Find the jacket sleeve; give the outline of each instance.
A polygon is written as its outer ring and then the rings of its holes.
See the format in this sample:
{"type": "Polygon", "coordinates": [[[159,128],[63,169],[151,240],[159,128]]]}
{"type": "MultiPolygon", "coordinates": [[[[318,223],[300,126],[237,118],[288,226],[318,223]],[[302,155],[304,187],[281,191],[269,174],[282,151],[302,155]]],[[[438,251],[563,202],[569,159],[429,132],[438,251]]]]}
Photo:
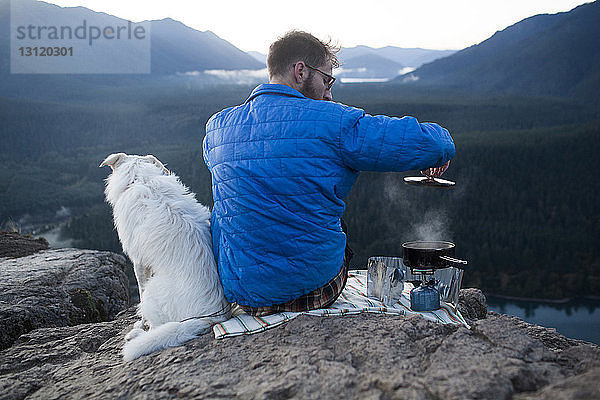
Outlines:
{"type": "Polygon", "coordinates": [[[209,151],[207,139],[207,136],[205,136],[202,143],[203,158],[206,165],[210,170],[209,154],[209,151]]]}
{"type": "Polygon", "coordinates": [[[209,132],[210,132],[212,128],[211,123],[216,115],[213,115],[207,122],[206,126],[205,127],[205,135],[202,142],[202,146],[203,158],[206,165],[209,169],[209,171],[211,167],[209,157],[209,132]]]}
{"type": "Polygon", "coordinates": [[[343,162],[350,168],[361,171],[395,171],[422,170],[427,168],[440,166],[454,157],[455,151],[454,142],[448,131],[444,128],[434,123],[420,123],[413,117],[407,116],[402,118],[382,116],[372,116],[359,109],[349,109],[342,118],[340,145],[343,162]]]}

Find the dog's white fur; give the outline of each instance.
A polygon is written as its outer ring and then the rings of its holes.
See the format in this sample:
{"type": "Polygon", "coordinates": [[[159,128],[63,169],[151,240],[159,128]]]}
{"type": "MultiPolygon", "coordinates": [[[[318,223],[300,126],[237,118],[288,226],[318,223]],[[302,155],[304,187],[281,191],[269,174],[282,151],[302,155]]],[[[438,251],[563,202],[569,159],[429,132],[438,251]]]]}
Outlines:
{"type": "Polygon", "coordinates": [[[216,323],[224,321],[230,317],[230,306],[224,296],[212,250],[210,226],[210,210],[195,200],[195,196],[182,184],[177,176],[170,173],[158,159],[151,155],[140,156],[117,153],[109,156],[99,165],[112,167],[112,173],[106,180],[105,198],[113,208],[114,223],[124,251],[133,263],[140,294],[138,313],[141,319],[127,335],[122,353],[125,360],[132,360],[161,349],[177,346],[207,331],[216,323]],[[146,325],[150,330],[143,330],[146,325]],[[211,317],[196,318],[207,315],[211,317]]]}

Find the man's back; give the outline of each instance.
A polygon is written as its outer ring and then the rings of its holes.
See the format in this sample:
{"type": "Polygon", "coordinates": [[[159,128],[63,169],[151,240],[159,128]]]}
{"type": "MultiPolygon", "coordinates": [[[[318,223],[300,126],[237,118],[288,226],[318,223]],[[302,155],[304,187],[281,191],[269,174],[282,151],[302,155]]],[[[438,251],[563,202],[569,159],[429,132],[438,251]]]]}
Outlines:
{"type": "Polygon", "coordinates": [[[343,200],[350,190],[361,170],[397,171],[423,168],[442,163],[453,156],[454,146],[448,132],[435,124],[419,124],[412,118],[372,117],[360,110],[335,103],[308,99],[299,92],[285,85],[260,85],[245,104],[222,111],[209,120],[204,145],[204,158],[212,173],[214,205],[212,218],[213,242],[221,279],[227,298],[240,304],[256,307],[283,303],[303,295],[328,282],[339,272],[343,260],[346,237],[341,228],[340,220],[345,208],[343,200]]]}
{"type": "Polygon", "coordinates": [[[357,173],[341,165],[337,142],[340,130],[341,112],[327,103],[306,99],[297,92],[282,85],[264,85],[295,92],[302,97],[268,93],[261,94],[242,105],[219,114],[207,124],[207,134],[204,145],[205,157],[213,175],[213,243],[220,266],[221,278],[224,286],[236,292],[227,292],[229,299],[245,305],[260,306],[283,303],[304,294],[329,281],[339,270],[342,264],[345,239],[340,223],[340,216],[344,210],[343,199],[356,179],[357,173]]]}

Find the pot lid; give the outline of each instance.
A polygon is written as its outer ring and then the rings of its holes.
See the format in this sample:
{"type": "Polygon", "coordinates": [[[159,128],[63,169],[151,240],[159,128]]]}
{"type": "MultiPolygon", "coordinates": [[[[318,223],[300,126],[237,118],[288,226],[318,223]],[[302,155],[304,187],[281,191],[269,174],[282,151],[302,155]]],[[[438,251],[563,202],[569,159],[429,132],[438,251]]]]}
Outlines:
{"type": "Polygon", "coordinates": [[[447,188],[455,186],[455,182],[439,178],[433,178],[422,176],[418,177],[404,177],[404,182],[409,185],[421,186],[426,187],[434,187],[447,188]]]}

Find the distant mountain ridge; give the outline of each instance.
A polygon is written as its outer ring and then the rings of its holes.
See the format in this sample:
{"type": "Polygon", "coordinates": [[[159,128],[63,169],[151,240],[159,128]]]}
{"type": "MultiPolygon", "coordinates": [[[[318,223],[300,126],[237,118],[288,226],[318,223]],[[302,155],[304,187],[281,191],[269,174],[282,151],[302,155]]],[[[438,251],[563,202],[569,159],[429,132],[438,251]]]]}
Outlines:
{"type": "Polygon", "coordinates": [[[367,78],[392,79],[405,72],[413,70],[422,64],[454,53],[456,50],[435,50],[412,48],[414,49],[389,46],[378,48],[374,48],[362,45],[350,48],[342,48],[337,56],[341,62],[341,69],[338,73],[342,81],[355,78],[367,78]]]}
{"type": "MultiPolygon", "coordinates": [[[[217,75],[203,72],[207,70],[251,70],[264,68],[262,64],[246,53],[209,31],[198,31],[170,18],[150,21],[150,74],[117,74],[113,73],[77,74],[62,73],[46,74],[11,74],[10,67],[11,13],[10,0],[0,0],[0,96],[37,99],[60,98],[92,99],[97,89],[105,90],[111,87],[136,86],[152,86],[197,85],[224,81],[217,75]]],[[[66,25],[75,27],[87,19],[88,25],[93,21],[104,26],[115,26],[127,24],[127,20],[81,7],[61,7],[53,4],[32,0],[16,0],[27,12],[28,23],[36,23],[48,21],[57,26],[66,25]]],[[[116,43],[110,55],[117,62],[122,61],[119,52],[126,51],[116,43]]]]}
{"type": "MultiPolygon", "coordinates": [[[[362,45],[346,48],[341,48],[337,56],[341,64],[340,70],[334,72],[336,76],[342,78],[379,78],[383,80],[392,79],[403,73],[406,69],[411,70],[416,68],[427,62],[453,54],[457,50],[436,50],[417,48],[404,48],[392,46],[388,46],[380,48],[375,48],[362,45]]],[[[266,64],[266,55],[259,52],[252,51],[247,53],[260,62],[266,64]]]]}
{"type": "MultiPolygon", "coordinates": [[[[129,84],[160,84],[165,78],[176,79],[178,83],[187,80],[194,84],[225,82],[236,82],[243,78],[246,83],[263,81],[267,78],[263,73],[247,74],[226,72],[244,70],[260,70],[265,68],[266,55],[256,52],[246,53],[209,31],[199,31],[170,18],[150,21],[150,76],[146,74],[116,75],[98,74],[70,75],[64,74],[10,75],[10,0],[0,0],[0,28],[4,34],[0,36],[0,89],[4,95],[23,97],[31,96],[38,97],[45,91],[40,86],[61,88],[75,93],[80,87],[97,85],[110,86],[129,84]]],[[[391,46],[376,48],[359,46],[343,49],[339,54],[342,67],[338,74],[343,83],[343,78],[389,80],[406,71],[406,67],[417,68],[420,64],[454,52],[422,49],[407,49],[391,46]]],[[[101,22],[105,25],[125,24],[127,20],[81,7],[63,7],[37,0],[18,0],[26,8],[31,22],[51,20],[55,25],[75,25],[84,20],[101,22]]],[[[115,60],[127,65],[118,52],[128,51],[116,46],[110,50],[115,60]]],[[[82,61],[94,67],[90,59],[82,61]]],[[[89,70],[85,64],[80,70],[89,70]]]]}
{"type": "Polygon", "coordinates": [[[523,20],[498,32],[483,42],[460,51],[448,57],[436,60],[422,66],[410,74],[397,78],[398,82],[418,79],[415,84],[456,88],[476,91],[518,93],[532,95],[568,96],[598,101],[600,87],[600,0],[579,6],[568,12],[537,15],[523,20]]]}
{"type": "Polygon", "coordinates": [[[253,57],[263,65],[266,66],[266,63],[267,55],[259,52],[257,51],[250,51],[246,54],[248,54],[253,57]]]}
{"type": "Polygon", "coordinates": [[[348,62],[356,57],[368,55],[376,55],[390,60],[405,67],[417,68],[423,64],[441,58],[448,56],[456,52],[456,50],[437,50],[417,48],[404,48],[393,46],[388,46],[380,48],[374,48],[367,46],[362,45],[348,48],[341,48],[339,56],[343,63],[348,62]]]}
{"type": "MultiPolygon", "coordinates": [[[[484,42],[459,51],[447,50],[409,49],[390,46],[379,48],[360,46],[341,49],[339,56],[342,66],[336,73],[342,83],[351,79],[392,80],[408,68],[418,68],[413,72],[395,79],[396,84],[410,81],[414,84],[493,93],[512,93],[543,96],[569,96],[600,104],[600,0],[574,8],[569,12],[533,16],[498,32],[484,42]]],[[[91,88],[130,85],[199,85],[209,83],[238,82],[242,76],[245,84],[265,81],[264,71],[249,73],[241,70],[264,70],[266,56],[256,52],[246,53],[209,31],[198,31],[170,18],[151,21],[151,74],[10,74],[10,0],[0,0],[0,96],[42,98],[62,93],[77,97],[87,90],[87,96],[93,96],[91,88]]],[[[126,23],[125,19],[79,7],[62,7],[36,0],[17,0],[30,9],[32,18],[37,14],[49,15],[56,24],[71,23],[94,18],[104,21],[126,23]]]]}
{"type": "Polygon", "coordinates": [[[393,78],[401,74],[401,72],[404,66],[389,59],[375,54],[363,54],[351,58],[343,62],[339,71],[336,71],[335,75],[343,80],[345,78],[389,79],[393,78]]]}
{"type": "MultiPolygon", "coordinates": [[[[261,64],[252,57],[210,31],[198,31],[170,18],[151,21],[151,74],[156,75],[166,75],[191,71],[200,71],[210,69],[256,69],[261,68],[261,64]]],[[[102,21],[109,25],[126,24],[127,20],[103,13],[93,11],[83,7],[61,7],[56,5],[34,0],[18,0],[21,4],[25,4],[31,17],[32,22],[36,22],[36,16],[43,15],[45,20],[55,21],[56,25],[66,24],[73,25],[77,24],[84,20],[93,21],[102,21]]],[[[10,0],[0,0],[0,23],[7,32],[10,25],[10,0]]],[[[10,34],[0,37],[1,53],[3,57],[0,72],[7,72],[7,57],[10,44],[10,34]]]]}
{"type": "Polygon", "coordinates": [[[258,69],[263,68],[262,64],[249,55],[210,31],[202,32],[189,27],[180,22],[169,18],[151,21],[152,33],[151,45],[152,69],[152,74],[168,74],[217,69],[233,70],[244,69],[258,69]]]}

